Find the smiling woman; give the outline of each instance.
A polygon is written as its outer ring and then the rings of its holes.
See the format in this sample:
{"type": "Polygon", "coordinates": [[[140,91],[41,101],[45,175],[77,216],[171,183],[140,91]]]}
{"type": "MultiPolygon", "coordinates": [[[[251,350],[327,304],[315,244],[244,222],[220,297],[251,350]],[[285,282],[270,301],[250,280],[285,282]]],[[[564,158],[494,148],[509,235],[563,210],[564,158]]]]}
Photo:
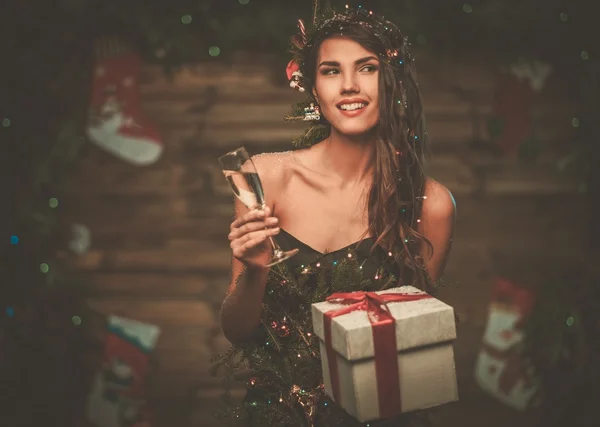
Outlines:
{"type": "MultiPolygon", "coordinates": [[[[297,55],[287,70],[291,86],[310,96],[304,108],[305,118],[327,127],[327,136],[311,143],[309,147],[283,153],[267,153],[253,158],[265,192],[269,196],[263,216],[235,201],[236,216],[229,235],[233,252],[231,285],[221,311],[223,331],[239,350],[245,351],[255,377],[251,380],[246,401],[250,412],[249,425],[305,425],[304,411],[311,427],[358,426],[358,422],[322,393],[322,378],[318,344],[309,340],[313,330],[306,330],[305,321],[310,318],[310,303],[333,291],[334,283],[323,284],[323,276],[313,272],[324,271],[331,275],[345,259],[351,258],[359,263],[361,276],[367,281],[345,282],[335,292],[354,290],[376,291],[400,285],[412,285],[431,292],[433,282],[441,277],[448,255],[453,232],[455,208],[452,196],[444,186],[426,177],[422,165],[426,140],[420,95],[406,39],[394,25],[369,12],[348,10],[323,22],[309,35],[300,20],[300,34],[293,39],[297,55]],[[267,239],[272,233],[283,250],[298,248],[298,253],[272,269],[256,263],[256,259],[270,259],[267,239]],[[281,278],[287,272],[293,275],[289,280],[281,278]],[[264,231],[268,227],[279,227],[271,232],[264,231]],[[294,292],[286,288],[302,286],[294,292]],[[325,406],[314,409],[317,402],[325,406]]],[[[372,426],[400,426],[409,420],[404,417],[371,422],[372,426]]]]}
{"type": "Polygon", "coordinates": [[[378,102],[378,88],[379,60],[360,44],[352,40],[340,37],[333,37],[323,42],[319,51],[316,83],[313,89],[313,94],[319,103],[324,115],[332,126],[332,133],[339,133],[347,135],[363,135],[375,127],[379,119],[378,102]],[[358,120],[344,120],[344,118],[356,118],[360,116],[358,120]]]}

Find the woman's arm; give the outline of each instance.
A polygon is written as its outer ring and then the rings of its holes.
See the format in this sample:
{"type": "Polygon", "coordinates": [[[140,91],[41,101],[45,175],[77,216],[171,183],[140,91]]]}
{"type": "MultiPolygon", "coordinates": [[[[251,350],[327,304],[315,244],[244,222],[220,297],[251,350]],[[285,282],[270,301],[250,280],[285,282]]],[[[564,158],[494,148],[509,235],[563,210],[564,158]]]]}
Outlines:
{"type": "MultiPolygon", "coordinates": [[[[242,342],[250,338],[260,323],[264,293],[270,268],[257,268],[247,267],[240,261],[232,256],[232,268],[231,281],[225,298],[223,302],[220,315],[222,331],[227,339],[233,343],[242,342]]],[[[272,154],[267,153],[252,157],[262,184],[266,199],[266,203],[273,213],[275,204],[274,200],[279,190],[278,182],[280,182],[278,174],[281,168],[274,168],[273,163],[275,158],[272,154]]],[[[236,219],[250,211],[235,197],[234,202],[236,219]]]]}
{"type": "Polygon", "coordinates": [[[428,178],[426,182],[425,191],[426,198],[423,202],[421,220],[418,227],[418,231],[431,243],[433,250],[424,242],[421,249],[421,256],[423,257],[428,274],[435,283],[443,274],[451,247],[454,230],[456,210],[455,200],[450,192],[446,187],[432,179],[428,178]]]}

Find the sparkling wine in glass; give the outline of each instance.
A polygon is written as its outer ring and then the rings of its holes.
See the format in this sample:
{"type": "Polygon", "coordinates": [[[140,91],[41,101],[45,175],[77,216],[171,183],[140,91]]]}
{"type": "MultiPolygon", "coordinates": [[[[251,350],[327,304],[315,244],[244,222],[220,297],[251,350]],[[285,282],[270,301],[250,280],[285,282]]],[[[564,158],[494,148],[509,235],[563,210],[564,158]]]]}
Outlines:
{"type": "MultiPolygon", "coordinates": [[[[264,210],[266,206],[265,198],[263,188],[255,166],[244,147],[241,147],[218,158],[223,172],[236,197],[250,210],[264,210]]],[[[269,236],[273,249],[273,257],[265,267],[270,267],[279,263],[287,259],[296,254],[300,250],[294,249],[287,251],[283,251],[271,236],[269,236]]]]}

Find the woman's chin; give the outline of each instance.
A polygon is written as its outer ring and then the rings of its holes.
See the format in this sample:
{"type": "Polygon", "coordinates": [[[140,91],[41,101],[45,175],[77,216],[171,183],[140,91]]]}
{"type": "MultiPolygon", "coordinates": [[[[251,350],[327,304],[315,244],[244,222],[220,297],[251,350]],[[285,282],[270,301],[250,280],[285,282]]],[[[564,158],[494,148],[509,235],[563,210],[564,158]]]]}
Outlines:
{"type": "Polygon", "coordinates": [[[342,136],[352,137],[354,138],[363,136],[367,136],[372,133],[375,127],[373,126],[368,126],[357,124],[352,126],[343,126],[336,129],[338,133],[342,136]]]}

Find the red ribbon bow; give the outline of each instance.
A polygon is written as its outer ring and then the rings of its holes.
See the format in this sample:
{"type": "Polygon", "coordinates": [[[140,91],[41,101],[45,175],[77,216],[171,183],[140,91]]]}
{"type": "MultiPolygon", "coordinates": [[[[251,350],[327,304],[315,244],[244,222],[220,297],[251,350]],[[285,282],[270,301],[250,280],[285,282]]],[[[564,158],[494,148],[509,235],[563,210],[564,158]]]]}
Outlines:
{"type": "Polygon", "coordinates": [[[332,347],[331,332],[331,324],[334,317],[341,316],[357,310],[363,310],[367,311],[372,328],[374,347],[376,376],[379,402],[379,413],[381,418],[389,418],[401,412],[401,405],[400,386],[398,381],[399,375],[395,329],[395,321],[387,305],[390,302],[405,302],[431,298],[429,294],[412,294],[396,293],[378,294],[374,292],[359,291],[348,293],[335,293],[326,298],[328,302],[350,304],[346,307],[332,310],[324,313],[324,336],[333,397],[336,402],[340,403],[340,385],[337,360],[337,355],[332,347]]]}

